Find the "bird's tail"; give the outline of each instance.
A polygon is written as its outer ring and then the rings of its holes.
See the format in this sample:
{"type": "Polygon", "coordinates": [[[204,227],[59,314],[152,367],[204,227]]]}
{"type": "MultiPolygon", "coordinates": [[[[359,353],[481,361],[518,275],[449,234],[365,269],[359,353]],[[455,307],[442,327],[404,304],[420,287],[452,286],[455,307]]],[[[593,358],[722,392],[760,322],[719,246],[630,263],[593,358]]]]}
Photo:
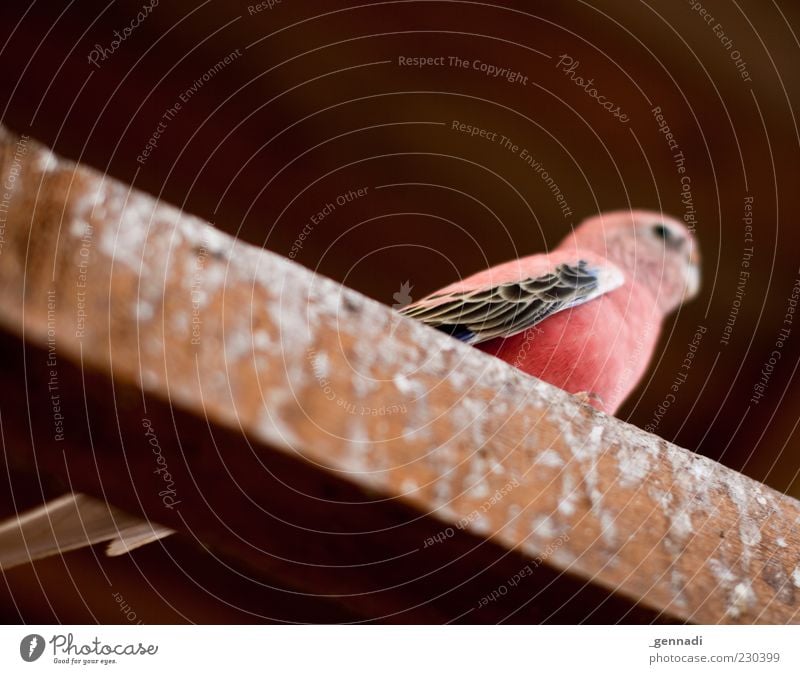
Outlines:
{"type": "Polygon", "coordinates": [[[136,548],[175,533],[166,527],[137,518],[115,508],[105,502],[82,494],[69,493],[41,506],[0,523],[0,571],[42,558],[107,541],[106,555],[113,556],[124,554],[136,548]]]}

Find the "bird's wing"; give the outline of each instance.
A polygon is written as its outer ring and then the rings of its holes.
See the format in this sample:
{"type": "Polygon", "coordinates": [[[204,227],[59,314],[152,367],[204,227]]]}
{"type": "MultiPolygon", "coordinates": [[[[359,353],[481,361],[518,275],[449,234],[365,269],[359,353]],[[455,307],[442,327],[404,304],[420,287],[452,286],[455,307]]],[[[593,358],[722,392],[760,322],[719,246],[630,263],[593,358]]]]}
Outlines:
{"type": "Polygon", "coordinates": [[[546,255],[535,255],[491,268],[449,286],[401,309],[402,313],[448,333],[469,344],[475,344],[499,337],[508,337],[523,331],[562,310],[580,305],[621,286],[625,279],[620,269],[604,258],[588,252],[570,250],[546,255]]]}
{"type": "Polygon", "coordinates": [[[0,523],[0,571],[34,560],[102,542],[110,542],[105,554],[112,556],[123,554],[145,544],[170,535],[173,531],[157,524],[145,521],[113,508],[103,501],[82,494],[70,493],[4,522],[0,523]]]}

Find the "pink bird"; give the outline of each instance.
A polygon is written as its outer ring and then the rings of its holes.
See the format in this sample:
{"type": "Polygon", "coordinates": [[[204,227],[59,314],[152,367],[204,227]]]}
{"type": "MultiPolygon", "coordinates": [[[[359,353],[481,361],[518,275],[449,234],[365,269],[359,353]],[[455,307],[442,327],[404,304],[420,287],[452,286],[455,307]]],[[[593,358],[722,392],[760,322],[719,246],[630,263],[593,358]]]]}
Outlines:
{"type": "Polygon", "coordinates": [[[695,296],[699,288],[699,254],[695,238],[681,222],[650,211],[615,211],[584,220],[552,253],[534,255],[492,267],[448,286],[400,310],[406,315],[416,318],[571,393],[613,415],[643,377],[656,346],[663,319],[685,301],[695,296]]]}

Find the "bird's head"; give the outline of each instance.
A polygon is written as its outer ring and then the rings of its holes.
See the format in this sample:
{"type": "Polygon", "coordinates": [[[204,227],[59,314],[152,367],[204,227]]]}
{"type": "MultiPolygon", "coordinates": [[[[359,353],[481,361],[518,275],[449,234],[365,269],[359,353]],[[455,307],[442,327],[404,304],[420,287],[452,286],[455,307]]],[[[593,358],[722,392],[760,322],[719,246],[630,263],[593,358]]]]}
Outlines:
{"type": "Polygon", "coordinates": [[[698,294],[700,282],[700,256],[697,242],[691,231],[680,221],[656,212],[640,210],[606,212],[584,220],[566,240],[564,244],[592,250],[619,266],[626,276],[649,289],[664,314],[668,313],[698,294]]]}

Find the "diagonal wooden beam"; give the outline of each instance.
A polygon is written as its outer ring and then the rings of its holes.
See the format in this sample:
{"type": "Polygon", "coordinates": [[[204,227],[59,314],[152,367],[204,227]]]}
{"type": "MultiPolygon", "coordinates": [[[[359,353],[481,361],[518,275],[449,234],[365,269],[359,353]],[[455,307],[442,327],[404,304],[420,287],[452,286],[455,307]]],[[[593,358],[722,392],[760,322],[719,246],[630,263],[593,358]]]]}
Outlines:
{"type": "Polygon", "coordinates": [[[6,461],[12,469],[32,471],[178,530],[263,582],[276,579],[302,592],[338,601],[365,619],[397,621],[684,620],[703,622],[797,622],[800,597],[799,503],[724,467],[578,404],[570,396],[268,251],[243,244],[189,215],[87,168],[56,157],[32,140],[0,132],[2,247],[0,251],[0,406],[6,461]]]}

